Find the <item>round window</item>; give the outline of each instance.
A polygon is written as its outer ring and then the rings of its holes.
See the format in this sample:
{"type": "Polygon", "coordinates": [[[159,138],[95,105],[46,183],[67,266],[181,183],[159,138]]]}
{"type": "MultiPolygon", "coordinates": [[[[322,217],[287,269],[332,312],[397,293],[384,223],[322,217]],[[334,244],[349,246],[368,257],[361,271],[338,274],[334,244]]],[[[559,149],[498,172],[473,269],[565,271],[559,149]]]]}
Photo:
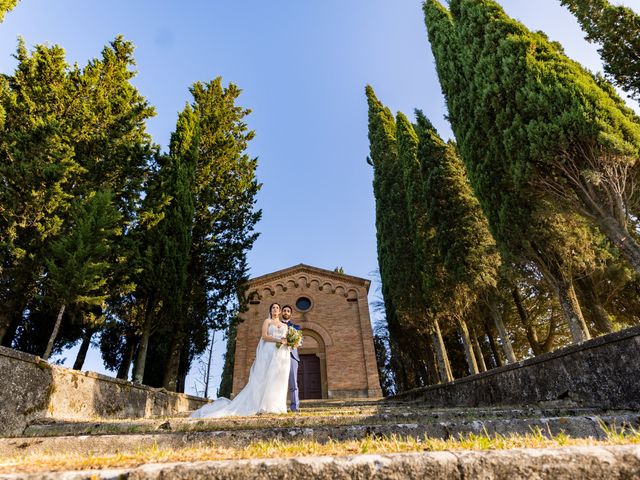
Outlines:
{"type": "Polygon", "coordinates": [[[312,303],[310,299],[306,297],[300,297],[296,302],[296,307],[298,310],[303,312],[309,310],[311,307],[312,303]]]}

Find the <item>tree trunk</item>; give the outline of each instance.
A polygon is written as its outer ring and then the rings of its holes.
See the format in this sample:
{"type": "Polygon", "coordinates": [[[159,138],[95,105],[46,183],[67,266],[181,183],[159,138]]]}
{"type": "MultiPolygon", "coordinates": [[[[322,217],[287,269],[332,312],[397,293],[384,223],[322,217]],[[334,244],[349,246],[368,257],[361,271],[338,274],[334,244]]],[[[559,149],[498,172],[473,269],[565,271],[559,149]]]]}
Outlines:
{"type": "Polygon", "coordinates": [[[512,296],[514,300],[519,317],[525,328],[528,341],[535,356],[551,351],[553,347],[553,343],[557,326],[556,316],[552,316],[549,325],[548,334],[544,342],[540,341],[535,327],[529,318],[522,304],[522,301],[519,293],[515,287],[512,291],[512,296]]]}
{"type": "Polygon", "coordinates": [[[487,369],[488,370],[494,369],[500,366],[496,360],[491,348],[487,335],[484,332],[484,327],[478,339],[480,344],[480,347],[483,353],[487,369]]]}
{"type": "Polygon", "coordinates": [[[135,351],[136,343],[133,336],[127,336],[125,354],[122,361],[117,373],[117,378],[127,380],[129,372],[135,351]]]}
{"type": "Polygon", "coordinates": [[[9,314],[2,312],[4,313],[0,313],[0,345],[3,345],[3,341],[11,323],[11,318],[9,314]]]}
{"type": "Polygon", "coordinates": [[[625,225],[622,225],[611,216],[604,216],[598,212],[594,212],[597,223],[603,232],[629,262],[635,271],[640,274],[640,246],[634,238],[629,233],[625,225]]]}
{"type": "Polygon", "coordinates": [[[178,383],[178,374],[183,343],[182,335],[180,334],[178,339],[174,337],[174,341],[172,342],[163,377],[163,388],[169,391],[176,391],[178,383]]]}
{"type": "Polygon", "coordinates": [[[82,342],[75,361],[73,367],[74,370],[81,370],[85,361],[87,353],[91,343],[91,339],[96,330],[87,327],[84,334],[82,338],[82,342]]]}
{"type": "Polygon", "coordinates": [[[472,327],[470,333],[471,340],[476,359],[480,372],[484,372],[487,371],[487,367],[484,358],[478,339],[475,328],[472,327]]]}
{"type": "Polygon", "coordinates": [[[587,327],[582,314],[571,279],[558,279],[556,282],[556,290],[559,298],[560,304],[568,324],[574,343],[580,343],[591,338],[590,334],[587,327]]]}
{"type": "Polygon", "coordinates": [[[145,313],[145,320],[143,326],[143,330],[136,358],[134,376],[133,381],[136,383],[143,383],[145,367],[146,367],[146,360],[153,316],[152,313],[152,303],[150,299],[147,303],[147,309],[145,313]]]}
{"type": "Polygon", "coordinates": [[[543,353],[535,328],[530,321],[526,312],[522,304],[521,298],[517,288],[513,288],[511,292],[519,317],[526,331],[527,338],[533,352],[536,356],[543,353]]]}
{"type": "Polygon", "coordinates": [[[550,321],[548,334],[546,339],[541,345],[542,353],[550,352],[553,348],[553,344],[558,323],[555,316],[553,316],[550,321]]]}
{"type": "Polygon", "coordinates": [[[517,362],[517,360],[511,344],[511,341],[509,337],[502,318],[497,309],[495,305],[491,305],[489,309],[501,343],[502,349],[506,358],[507,363],[513,363],[517,362]]]}
{"type": "Polygon", "coordinates": [[[394,376],[396,388],[398,393],[407,390],[407,381],[405,369],[401,354],[402,349],[398,341],[398,337],[393,334],[397,332],[395,325],[390,325],[390,351],[391,355],[390,362],[390,367],[394,376]]]}
{"type": "Polygon", "coordinates": [[[598,333],[604,334],[611,333],[613,330],[607,311],[603,306],[599,298],[592,277],[586,277],[576,281],[578,287],[584,300],[589,304],[589,309],[592,313],[591,318],[598,333]]]}
{"type": "Polygon", "coordinates": [[[444,342],[439,325],[438,320],[434,320],[434,322],[432,337],[432,342],[436,355],[440,379],[441,383],[447,383],[453,381],[454,378],[444,342]]]}
{"type": "Polygon", "coordinates": [[[461,318],[456,318],[463,343],[466,361],[467,361],[469,374],[473,375],[479,373],[477,362],[474,354],[468,329],[465,320],[461,318]]]}
{"type": "Polygon", "coordinates": [[[425,361],[426,371],[426,385],[434,385],[439,383],[439,370],[436,352],[430,336],[420,333],[420,346],[423,354],[426,353],[425,361]]]}
{"type": "Polygon", "coordinates": [[[8,299],[4,304],[0,304],[0,345],[11,348],[18,328],[22,320],[24,311],[28,301],[28,292],[30,288],[29,282],[18,280],[16,284],[12,285],[11,291],[7,292],[8,299]]]}
{"type": "Polygon", "coordinates": [[[213,347],[215,339],[215,330],[212,330],[212,337],[210,346],[208,354],[207,368],[206,370],[205,385],[204,398],[208,398],[208,392],[210,379],[210,375],[212,359],[213,347]]]}
{"type": "Polygon", "coordinates": [[[181,393],[185,393],[186,383],[186,377],[189,372],[190,364],[189,355],[190,347],[188,342],[186,342],[181,352],[179,365],[176,386],[176,392],[181,393]]]}
{"type": "Polygon", "coordinates": [[[44,360],[48,360],[51,353],[53,349],[54,343],[59,331],[66,306],[65,304],[62,304],[57,317],[52,334],[51,335],[44,353],[42,357],[44,360]]]}
{"type": "Polygon", "coordinates": [[[489,340],[489,345],[494,358],[498,367],[503,366],[505,363],[503,359],[500,354],[500,350],[495,339],[495,336],[492,329],[490,321],[487,319],[485,319],[485,328],[486,334],[489,340]]]}

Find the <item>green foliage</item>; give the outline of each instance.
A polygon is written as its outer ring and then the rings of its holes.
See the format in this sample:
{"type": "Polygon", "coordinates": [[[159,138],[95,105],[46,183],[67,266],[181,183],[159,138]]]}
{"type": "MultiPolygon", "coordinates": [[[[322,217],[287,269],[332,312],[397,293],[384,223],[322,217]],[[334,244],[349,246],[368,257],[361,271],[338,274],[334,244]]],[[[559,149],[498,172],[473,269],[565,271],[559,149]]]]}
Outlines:
{"type": "Polygon", "coordinates": [[[593,218],[619,248],[623,247],[620,235],[630,220],[628,200],[620,195],[629,179],[621,166],[634,164],[640,145],[640,126],[635,116],[609,88],[603,88],[602,82],[564,55],[559,47],[540,33],[534,33],[508,17],[496,3],[488,0],[452,0],[449,13],[434,0],[425,2],[425,17],[441,83],[448,103],[451,122],[473,186],[487,215],[494,235],[505,254],[529,255],[525,239],[533,239],[538,246],[553,245],[547,240],[534,240],[546,228],[536,224],[537,219],[544,223],[545,210],[544,197],[561,195],[564,204],[559,210],[573,209],[593,218]]]}
{"type": "Polygon", "coordinates": [[[576,17],[587,35],[586,39],[600,45],[599,52],[604,62],[605,72],[624,90],[637,99],[640,99],[640,16],[630,8],[623,6],[615,6],[606,0],[561,0],[562,5],[566,6],[576,17]]]}
{"type": "Polygon", "coordinates": [[[190,269],[196,282],[191,291],[192,298],[191,307],[194,314],[206,319],[211,328],[224,328],[238,307],[235,303],[239,289],[246,279],[246,253],[259,235],[253,231],[261,216],[261,211],[255,209],[256,196],[261,186],[255,178],[257,159],[249,157],[246,152],[248,144],[254,137],[254,132],[249,130],[244,119],[251,111],[235,104],[242,90],[233,84],[223,87],[221,77],[205,84],[197,83],[191,89],[194,99],[193,108],[198,117],[200,131],[195,192],[197,196],[190,269]]]}
{"type": "MultiPolygon", "coordinates": [[[[443,314],[461,315],[481,296],[496,288],[500,259],[485,217],[467,179],[464,165],[457,152],[455,145],[444,143],[428,119],[418,110],[416,127],[418,146],[414,156],[418,162],[418,171],[407,170],[405,177],[419,178],[422,185],[414,188],[419,201],[415,201],[414,211],[421,212],[422,222],[420,229],[432,232],[430,240],[421,250],[433,254],[421,264],[430,268],[423,274],[425,290],[432,292],[429,296],[443,314]]],[[[423,232],[418,232],[418,243],[426,238],[423,232]]],[[[409,128],[407,119],[402,122],[409,128]]]]}
{"type": "Polygon", "coordinates": [[[18,1],[19,0],[0,0],[0,24],[4,20],[4,16],[13,9],[17,5],[18,1]]]}
{"type": "Polygon", "coordinates": [[[587,272],[593,269],[596,256],[594,233],[583,219],[571,211],[579,203],[581,213],[590,213],[602,225],[609,220],[602,212],[618,206],[598,204],[601,199],[611,197],[612,191],[598,190],[582,172],[602,168],[601,158],[615,159],[637,151],[640,129],[629,112],[612,93],[601,88],[596,78],[563,55],[560,48],[547,40],[543,34],[531,32],[519,23],[509,18],[495,2],[488,0],[458,0],[450,2],[450,13],[434,0],[424,3],[425,18],[438,72],[449,109],[449,116],[471,184],[488,219],[491,230],[504,257],[510,262],[524,264],[532,261],[563,299],[562,304],[576,340],[581,338],[582,318],[572,285],[572,274],[578,270],[587,272]],[[572,202],[585,191],[590,191],[590,198],[572,202]],[[557,195],[562,195],[564,202],[557,202],[557,195]]]}
{"type": "Polygon", "coordinates": [[[51,243],[45,263],[46,272],[42,280],[43,288],[50,302],[57,306],[63,304],[67,305],[78,304],[90,306],[103,306],[107,297],[104,289],[109,273],[110,266],[109,261],[115,238],[121,234],[121,215],[113,206],[111,192],[98,192],[80,201],[72,207],[67,230],[51,243]]]}
{"type": "Polygon", "coordinates": [[[254,210],[255,196],[260,187],[255,177],[257,161],[246,154],[247,145],[254,135],[243,121],[250,111],[234,104],[241,92],[234,84],[223,87],[221,78],[206,84],[197,83],[190,89],[195,100],[181,112],[171,140],[169,156],[158,158],[159,167],[155,180],[151,182],[145,205],[145,224],[149,226],[143,235],[147,260],[142,267],[140,275],[140,295],[149,301],[147,312],[154,317],[153,328],[159,332],[152,339],[151,346],[156,360],[145,374],[146,383],[157,384],[162,380],[165,387],[174,388],[181,365],[185,374],[194,356],[204,351],[207,345],[209,328],[223,329],[242,306],[237,303],[238,294],[246,280],[246,254],[257,237],[253,230],[262,213],[254,210]]]}
{"type": "Polygon", "coordinates": [[[370,157],[374,170],[374,195],[376,199],[376,223],[379,266],[385,310],[391,342],[390,348],[393,366],[398,388],[402,390],[425,384],[427,380],[425,367],[427,352],[416,339],[408,339],[408,331],[416,330],[426,333],[430,327],[422,296],[416,258],[403,178],[402,165],[398,155],[396,139],[396,123],[390,111],[380,103],[371,87],[367,85],[366,92],[369,108],[369,125],[370,157]],[[406,374],[399,373],[401,369],[408,370],[406,374]]]}
{"type": "Polygon", "coordinates": [[[223,86],[220,78],[206,84],[196,83],[191,90],[194,100],[179,116],[168,154],[161,155],[147,133],[145,124],[155,111],[130,83],[135,75],[132,44],[118,37],[83,68],[66,64],[64,52],[59,46],[36,46],[32,53],[19,41],[16,72],[0,79],[0,341],[36,353],[43,349],[58,304],[68,305],[56,348],[77,341],[83,329],[70,327],[74,321],[108,324],[100,344],[109,367],[125,377],[134,351],[146,358],[147,349],[157,355],[147,375],[156,384],[167,383],[180,389],[193,357],[205,349],[209,328],[225,328],[230,318],[241,308],[236,297],[246,279],[246,253],[258,236],[253,231],[261,213],[254,208],[256,194],[260,187],[255,178],[256,161],[245,153],[253,134],[243,121],[249,110],[235,105],[241,91],[234,85],[223,86]],[[111,221],[118,234],[104,226],[111,221]]]}
{"type": "MultiPolygon", "coordinates": [[[[70,228],[71,207],[78,198],[89,198],[99,191],[111,191],[114,207],[123,215],[122,231],[126,234],[139,198],[148,159],[154,148],[145,130],[145,122],[154,112],[130,83],[133,76],[132,44],[118,38],[102,51],[102,58],[93,60],[83,69],[66,64],[63,50],[57,46],[37,46],[30,54],[21,39],[17,54],[18,65],[13,75],[3,77],[0,102],[4,111],[0,141],[0,205],[0,254],[2,258],[0,274],[2,305],[0,309],[0,338],[9,330],[3,343],[10,344],[27,303],[32,314],[47,306],[36,304],[36,286],[45,270],[45,263],[50,243],[70,228]]],[[[115,301],[128,289],[130,272],[126,261],[128,238],[124,235],[117,239],[118,247],[113,249],[113,256],[109,261],[119,273],[110,277],[104,291],[115,301]]]]}

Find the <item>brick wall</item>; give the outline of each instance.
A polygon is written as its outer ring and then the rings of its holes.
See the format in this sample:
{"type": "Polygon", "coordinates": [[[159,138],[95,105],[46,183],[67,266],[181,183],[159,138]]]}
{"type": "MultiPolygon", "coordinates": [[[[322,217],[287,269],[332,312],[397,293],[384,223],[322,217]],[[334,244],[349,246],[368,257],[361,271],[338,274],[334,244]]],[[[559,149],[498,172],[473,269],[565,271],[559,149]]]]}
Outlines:
{"type": "Polygon", "coordinates": [[[380,397],[381,393],[375,358],[367,295],[369,286],[368,280],[302,265],[254,279],[249,282],[249,310],[243,314],[244,321],[238,327],[234,370],[233,395],[237,394],[247,382],[249,370],[255,358],[255,352],[261,333],[262,322],[268,317],[270,304],[275,303],[293,305],[292,321],[302,326],[303,333],[319,340],[310,342],[314,347],[310,349],[303,345],[300,354],[315,354],[320,358],[323,371],[323,398],[368,397],[380,397]],[[308,297],[312,303],[311,308],[304,312],[296,308],[296,301],[301,297],[308,297]]]}

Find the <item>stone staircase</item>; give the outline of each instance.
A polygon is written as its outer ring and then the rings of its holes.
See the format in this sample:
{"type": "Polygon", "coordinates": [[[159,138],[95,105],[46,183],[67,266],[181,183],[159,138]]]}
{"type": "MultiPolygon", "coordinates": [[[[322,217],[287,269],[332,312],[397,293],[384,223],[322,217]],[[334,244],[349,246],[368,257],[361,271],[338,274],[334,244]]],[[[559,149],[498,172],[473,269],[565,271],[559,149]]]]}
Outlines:
{"type": "Polygon", "coordinates": [[[278,441],[285,445],[306,440],[321,443],[384,438],[428,438],[448,439],[471,434],[488,436],[535,433],[544,436],[563,435],[574,438],[607,439],[607,430],[625,427],[640,428],[640,412],[586,408],[563,402],[524,407],[462,408],[428,408],[418,403],[369,401],[303,401],[301,414],[266,415],[217,419],[190,419],[184,416],[132,420],[48,421],[31,422],[20,436],[0,439],[0,478],[64,479],[97,478],[392,478],[432,475],[436,478],[468,478],[472,472],[487,478],[579,478],[588,474],[589,478],[632,478],[640,476],[640,446],[574,447],[555,449],[498,450],[490,452],[426,452],[330,457],[306,457],[274,459],[230,460],[132,465],[123,468],[83,471],[37,472],[38,468],[18,462],[12,465],[11,460],[57,454],[74,455],[79,458],[118,454],[122,455],[153,449],[223,448],[241,450],[258,441],[278,441]]]}

